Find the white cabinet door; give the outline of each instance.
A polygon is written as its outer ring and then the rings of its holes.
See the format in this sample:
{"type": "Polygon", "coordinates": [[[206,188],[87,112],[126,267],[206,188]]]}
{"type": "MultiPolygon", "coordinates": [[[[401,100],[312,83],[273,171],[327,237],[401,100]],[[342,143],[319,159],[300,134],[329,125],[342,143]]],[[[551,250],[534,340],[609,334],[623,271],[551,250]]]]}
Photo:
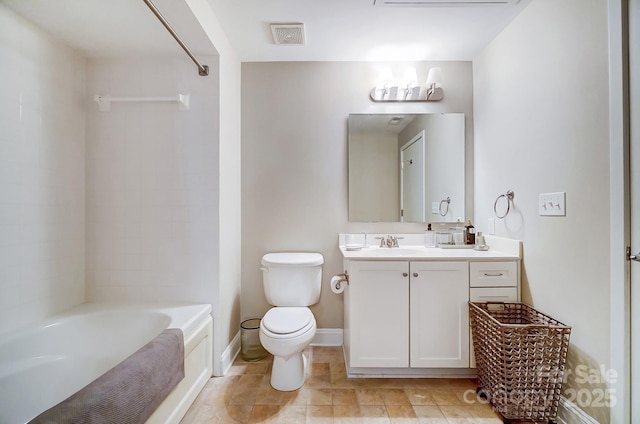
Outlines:
{"type": "Polygon", "coordinates": [[[445,368],[469,368],[469,316],[468,312],[469,290],[469,271],[467,262],[446,262],[411,262],[410,271],[411,275],[410,290],[410,367],[445,368]]]}
{"type": "Polygon", "coordinates": [[[408,309],[409,299],[409,264],[405,261],[351,261],[349,269],[349,302],[348,311],[350,347],[348,360],[350,367],[409,367],[409,313],[408,309]]]}

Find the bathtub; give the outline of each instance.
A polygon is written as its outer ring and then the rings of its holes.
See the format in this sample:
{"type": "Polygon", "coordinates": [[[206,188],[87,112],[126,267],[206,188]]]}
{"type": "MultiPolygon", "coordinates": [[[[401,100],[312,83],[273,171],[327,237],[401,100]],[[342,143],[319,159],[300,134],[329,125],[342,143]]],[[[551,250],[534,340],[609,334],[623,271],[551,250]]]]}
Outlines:
{"type": "Polygon", "coordinates": [[[148,419],[146,423],[178,423],[185,413],[212,373],[212,325],[210,305],[176,304],[112,304],[87,303],[24,328],[0,335],[0,424],[24,423],[67,398],[121,362],[168,328],[178,328],[183,331],[185,348],[185,377],[148,419]]]}

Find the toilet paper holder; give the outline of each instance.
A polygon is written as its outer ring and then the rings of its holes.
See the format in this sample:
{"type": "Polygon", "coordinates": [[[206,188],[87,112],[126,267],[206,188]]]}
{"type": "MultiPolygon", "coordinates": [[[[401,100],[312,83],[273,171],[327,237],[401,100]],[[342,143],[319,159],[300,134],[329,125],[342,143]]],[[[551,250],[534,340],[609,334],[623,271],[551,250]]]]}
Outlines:
{"type": "Polygon", "coordinates": [[[349,278],[348,273],[345,269],[345,272],[337,275],[340,279],[341,280],[336,283],[336,288],[339,290],[341,288],[341,284],[343,281],[347,283],[348,286],[349,284],[349,278]]]}
{"type": "Polygon", "coordinates": [[[338,276],[342,277],[342,280],[346,281],[347,285],[349,284],[349,278],[348,273],[345,269],[345,272],[341,274],[338,274],[338,276]]]}

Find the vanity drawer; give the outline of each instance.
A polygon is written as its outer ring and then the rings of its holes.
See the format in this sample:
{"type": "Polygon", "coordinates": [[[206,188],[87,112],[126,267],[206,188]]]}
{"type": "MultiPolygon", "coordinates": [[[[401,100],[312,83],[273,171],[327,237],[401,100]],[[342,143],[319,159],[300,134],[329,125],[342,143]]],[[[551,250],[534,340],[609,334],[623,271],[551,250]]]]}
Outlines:
{"type": "Polygon", "coordinates": [[[504,302],[518,302],[518,291],[517,287],[486,287],[482,288],[470,288],[470,301],[475,302],[489,302],[493,301],[504,302]]]}
{"type": "Polygon", "coordinates": [[[517,261],[502,261],[500,262],[470,262],[470,287],[516,287],[518,279],[517,266],[517,261]]]}

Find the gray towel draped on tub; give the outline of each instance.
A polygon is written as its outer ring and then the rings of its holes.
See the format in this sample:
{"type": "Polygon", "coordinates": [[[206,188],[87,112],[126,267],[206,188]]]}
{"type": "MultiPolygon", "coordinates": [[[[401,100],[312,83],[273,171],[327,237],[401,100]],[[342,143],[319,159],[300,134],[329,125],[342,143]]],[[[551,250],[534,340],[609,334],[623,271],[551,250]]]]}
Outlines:
{"type": "Polygon", "coordinates": [[[184,377],[184,340],[182,331],[178,329],[167,329],[128,358],[70,397],[36,417],[29,423],[40,424],[110,424],[114,423],[125,424],[144,423],[175,387],[184,377]]]}

